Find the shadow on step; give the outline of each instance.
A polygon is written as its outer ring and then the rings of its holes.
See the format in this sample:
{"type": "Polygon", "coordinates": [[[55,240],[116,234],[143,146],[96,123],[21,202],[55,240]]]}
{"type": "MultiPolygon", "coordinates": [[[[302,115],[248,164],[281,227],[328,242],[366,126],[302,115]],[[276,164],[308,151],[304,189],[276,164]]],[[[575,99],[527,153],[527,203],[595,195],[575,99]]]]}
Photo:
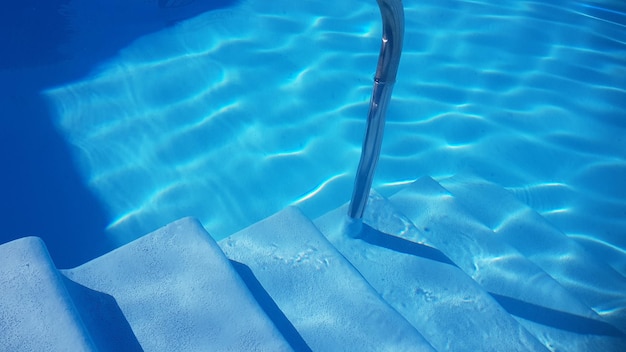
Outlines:
{"type": "Polygon", "coordinates": [[[395,236],[384,233],[363,223],[362,229],[357,238],[358,238],[372,245],[389,249],[398,252],[416,256],[440,262],[446,264],[456,266],[447,256],[437,249],[432,247],[395,236]]]}
{"type": "Polygon", "coordinates": [[[610,324],[600,321],[555,310],[525,302],[509,297],[496,294],[490,292],[490,295],[510,314],[524,319],[555,328],[568,331],[579,334],[586,334],[619,337],[626,337],[622,332],[610,324]]]}
{"type": "MultiPolygon", "coordinates": [[[[519,300],[518,299],[489,292],[492,297],[510,314],[543,325],[579,334],[587,334],[618,337],[626,337],[622,332],[609,323],[575,315],[555,310],[519,300]]],[[[416,243],[410,240],[387,234],[363,223],[362,231],[356,237],[372,245],[407,254],[456,266],[446,255],[437,249],[423,244],[416,243]]]]}
{"type": "Polygon", "coordinates": [[[90,289],[62,276],[65,285],[74,302],[82,320],[89,333],[90,336],[96,346],[102,351],[143,351],[141,346],[114,297],[104,293],[90,289]]]}
{"type": "Polygon", "coordinates": [[[231,264],[243,281],[259,305],[272,321],[288,343],[296,351],[312,351],[296,329],[284,314],[254,275],[251,269],[245,264],[230,260],[231,264]]]}

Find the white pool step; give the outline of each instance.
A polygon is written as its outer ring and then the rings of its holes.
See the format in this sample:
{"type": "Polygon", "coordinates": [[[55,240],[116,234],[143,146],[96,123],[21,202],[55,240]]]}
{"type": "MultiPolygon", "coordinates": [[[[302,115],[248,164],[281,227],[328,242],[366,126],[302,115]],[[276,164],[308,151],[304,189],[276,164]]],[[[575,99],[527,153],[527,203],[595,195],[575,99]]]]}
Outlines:
{"type": "Polygon", "coordinates": [[[415,232],[409,223],[403,222],[381,202],[373,203],[371,197],[366,215],[365,236],[356,239],[346,236],[342,227],[347,213],[347,207],[340,208],[316,220],[316,224],[335,246],[363,275],[378,291],[383,298],[410,321],[438,351],[539,351],[546,350],[543,345],[502,308],[484,289],[450,262],[447,258],[435,249],[408,240],[401,235],[415,232]],[[382,220],[373,218],[374,213],[377,217],[384,213],[382,220]]]}
{"type": "Polygon", "coordinates": [[[394,208],[419,227],[410,233],[406,232],[402,236],[408,240],[438,248],[462,270],[479,284],[506,309],[511,313],[546,346],[560,350],[574,350],[582,348],[586,350],[611,350],[617,346],[626,344],[619,331],[548,274],[481,223],[474,219],[453,194],[429,177],[423,177],[391,197],[389,207],[394,208]]]}
{"type": "MultiPolygon", "coordinates": [[[[26,238],[0,245],[0,341],[11,350],[103,350],[188,351],[225,349],[269,351],[306,350],[378,351],[382,350],[495,351],[587,350],[618,351],[626,344],[626,334],[613,327],[621,322],[612,315],[590,309],[586,294],[592,288],[620,287],[621,283],[605,283],[606,272],[598,273],[598,287],[592,277],[570,272],[572,262],[548,258],[557,252],[534,243],[523,246],[507,236],[522,236],[506,221],[498,220],[500,208],[515,215],[515,223],[528,228],[542,227],[542,220],[529,211],[515,212],[517,204],[493,184],[472,189],[474,185],[446,179],[447,190],[430,178],[422,178],[387,200],[373,192],[366,210],[364,230],[355,239],[345,216],[345,205],[312,222],[298,210],[290,207],[216,243],[195,219],[182,219],[78,267],[57,271],[40,239],[26,238]]],[[[550,232],[544,240],[555,246],[558,236],[550,232]]],[[[596,260],[585,272],[606,268],[596,260]]],[[[571,255],[585,255],[579,248],[571,255]]]]}
{"type": "Polygon", "coordinates": [[[97,351],[98,349],[81,321],[80,314],[74,305],[71,297],[63,282],[63,278],[54,265],[42,240],[35,237],[26,237],[0,245],[0,349],[4,351],[39,351],[44,343],[54,350],[83,351],[97,351]]]}
{"type": "MultiPolygon", "coordinates": [[[[114,298],[143,349],[147,351],[199,351],[211,346],[220,346],[225,349],[240,350],[286,351],[291,349],[275,326],[260,308],[252,295],[215,242],[195,219],[185,218],[172,223],[158,230],[76,268],[61,271],[71,280],[90,289],[110,295],[114,298]]],[[[91,331],[110,328],[106,326],[96,326],[91,331]]]]}
{"type": "Polygon", "coordinates": [[[611,266],[591,255],[577,242],[555,228],[539,214],[515,197],[513,193],[497,185],[470,176],[464,176],[442,180],[442,183],[471,214],[494,231],[497,236],[512,246],[554,278],[563,286],[592,308],[606,320],[626,333],[626,279],[611,266]]]}
{"type": "MultiPolygon", "coordinates": [[[[220,245],[227,257],[248,267],[263,288],[305,341],[308,348],[314,351],[432,351],[432,347],[407,321],[385,302],[360,274],[326,239],[313,224],[298,209],[290,207],[221,241],[220,245]]],[[[296,350],[305,350],[302,345],[296,350]]]]}
{"type": "Polygon", "coordinates": [[[598,318],[589,307],[570,295],[557,282],[515,249],[497,237],[491,230],[471,216],[448,191],[430,177],[423,177],[391,197],[390,207],[394,207],[403,215],[420,227],[410,236],[405,236],[408,240],[423,243],[439,249],[461,269],[489,292],[497,295],[510,297],[521,301],[592,318],[598,318]]]}

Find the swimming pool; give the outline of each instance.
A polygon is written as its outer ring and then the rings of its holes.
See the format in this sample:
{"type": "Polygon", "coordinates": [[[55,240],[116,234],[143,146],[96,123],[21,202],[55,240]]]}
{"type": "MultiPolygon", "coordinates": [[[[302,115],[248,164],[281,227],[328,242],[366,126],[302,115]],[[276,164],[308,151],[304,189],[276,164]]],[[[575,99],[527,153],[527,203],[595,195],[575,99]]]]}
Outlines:
{"type": "MultiPolygon", "coordinates": [[[[81,179],[106,211],[105,233],[119,245],[183,216],[196,216],[218,240],[293,203],[313,218],[348,201],[359,152],[379,42],[379,17],[375,3],[346,0],[327,6],[318,2],[246,1],[204,13],[128,42],[117,54],[93,65],[88,75],[45,89],[44,94],[51,108],[53,122],[69,146],[81,179]]],[[[507,187],[569,235],[586,244],[626,274],[626,204],[626,142],[623,137],[626,126],[626,16],[619,2],[406,1],[406,31],[405,44],[374,187],[385,196],[424,174],[439,179],[466,172],[507,187]]],[[[99,28],[89,22],[90,14],[74,13],[79,43],[99,28]]]]}
{"type": "Polygon", "coordinates": [[[202,347],[266,342],[300,350],[325,350],[339,346],[360,350],[388,345],[441,350],[621,350],[626,325],[624,143],[624,9],[612,2],[498,2],[456,1],[408,4],[405,52],[392,104],[375,189],[370,196],[363,226],[358,233],[345,233],[346,207],[358,158],[379,39],[377,8],[349,0],[327,9],[312,1],[293,3],[247,1],[201,10],[186,0],[177,12],[158,12],[155,2],[115,3],[105,10],[131,21],[103,23],[101,12],[78,0],[64,8],[77,35],[62,45],[71,58],[45,57],[43,66],[14,65],[2,71],[2,111],[9,115],[1,129],[2,153],[2,237],[16,224],[45,238],[54,258],[52,262],[42,241],[31,237],[0,245],[4,290],[0,308],[3,339],[19,348],[26,343],[49,346],[46,333],[67,346],[76,341],[117,348],[114,334],[136,347],[152,348],[192,341],[202,347]],[[200,218],[177,221],[125,246],[121,245],[176,218],[188,215],[200,218]],[[249,334],[252,318],[269,323],[263,335],[249,334]],[[73,269],[57,270],[89,260],[109,246],[119,248],[73,269]],[[65,160],[53,142],[57,136],[73,158],[65,160]],[[275,214],[233,235],[235,231],[271,214],[275,214]],[[203,226],[220,242],[212,241],[203,226]]]}

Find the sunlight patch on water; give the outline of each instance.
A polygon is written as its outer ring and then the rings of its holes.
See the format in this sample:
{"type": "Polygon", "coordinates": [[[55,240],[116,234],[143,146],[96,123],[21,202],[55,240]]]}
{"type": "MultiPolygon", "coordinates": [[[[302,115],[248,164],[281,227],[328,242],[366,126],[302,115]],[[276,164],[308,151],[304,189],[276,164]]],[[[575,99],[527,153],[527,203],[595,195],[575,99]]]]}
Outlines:
{"type": "Polygon", "coordinates": [[[568,207],[562,207],[564,208],[559,208],[541,211],[539,212],[544,216],[549,217],[553,215],[565,215],[571,212],[572,210],[572,208],[568,207]]]}
{"type": "Polygon", "coordinates": [[[618,255],[626,256],[626,249],[616,246],[610,243],[594,237],[584,234],[568,234],[569,237],[579,240],[590,242],[594,242],[604,247],[610,248],[611,250],[616,252],[620,254],[618,255]]]}
{"type": "Polygon", "coordinates": [[[626,28],[626,13],[619,11],[606,8],[583,3],[577,3],[583,9],[579,11],[575,10],[570,10],[574,13],[597,20],[609,23],[609,24],[618,26],[626,28]]]}
{"type": "Polygon", "coordinates": [[[341,174],[335,175],[319,184],[319,185],[312,190],[297,199],[292,203],[296,205],[310,199],[320,193],[326,187],[332,182],[347,175],[348,174],[345,173],[341,174]]]}

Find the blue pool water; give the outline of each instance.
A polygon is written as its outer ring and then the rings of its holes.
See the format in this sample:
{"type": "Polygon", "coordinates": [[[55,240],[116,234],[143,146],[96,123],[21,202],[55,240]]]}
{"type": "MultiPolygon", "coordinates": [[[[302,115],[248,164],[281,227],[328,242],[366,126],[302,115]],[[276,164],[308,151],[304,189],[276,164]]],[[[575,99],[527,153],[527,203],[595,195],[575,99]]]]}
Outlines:
{"type": "MultiPolygon", "coordinates": [[[[88,1],[59,2],[62,15],[49,22],[50,29],[65,25],[69,32],[46,30],[54,47],[31,40],[46,56],[18,50],[19,42],[4,46],[15,52],[1,64],[2,140],[2,242],[26,235],[44,236],[59,266],[74,265],[186,215],[196,216],[217,240],[294,203],[314,218],[346,202],[351,194],[380,38],[380,21],[375,1],[343,0],[335,3],[249,0],[213,6],[201,1],[176,9],[159,9],[155,2],[112,2],[97,9],[88,1]],[[102,13],[117,13],[115,20],[99,21],[102,13]]],[[[405,1],[405,44],[374,187],[385,196],[424,174],[439,180],[459,173],[473,174],[508,188],[570,236],[582,242],[621,272],[626,275],[626,7],[620,1],[405,1]]]]}

